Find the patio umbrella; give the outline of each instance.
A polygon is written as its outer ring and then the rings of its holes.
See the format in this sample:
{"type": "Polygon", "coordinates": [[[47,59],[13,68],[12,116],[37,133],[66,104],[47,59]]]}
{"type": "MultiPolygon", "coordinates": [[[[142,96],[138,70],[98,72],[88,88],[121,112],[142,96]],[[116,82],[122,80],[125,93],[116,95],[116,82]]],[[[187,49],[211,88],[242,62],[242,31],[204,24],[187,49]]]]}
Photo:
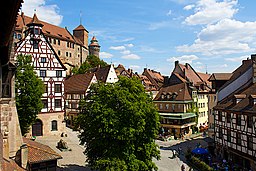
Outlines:
{"type": "Polygon", "coordinates": [[[208,154],[209,153],[207,149],[201,148],[197,148],[193,150],[192,149],[192,153],[201,155],[206,154],[208,154]]]}

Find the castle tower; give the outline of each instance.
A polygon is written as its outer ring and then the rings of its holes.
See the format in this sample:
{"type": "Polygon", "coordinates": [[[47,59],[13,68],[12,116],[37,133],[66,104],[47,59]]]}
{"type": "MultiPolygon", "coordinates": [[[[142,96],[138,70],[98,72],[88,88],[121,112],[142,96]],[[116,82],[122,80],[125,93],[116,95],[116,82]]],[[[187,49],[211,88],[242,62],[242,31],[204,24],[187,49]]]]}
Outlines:
{"type": "Polygon", "coordinates": [[[99,46],[98,41],[94,35],[89,46],[89,55],[94,55],[98,57],[99,57],[100,48],[100,44],[99,46]]]}
{"type": "Polygon", "coordinates": [[[88,34],[89,32],[85,29],[83,25],[80,24],[78,27],[73,30],[73,33],[74,37],[75,37],[81,41],[86,48],[88,48],[88,34]]]}

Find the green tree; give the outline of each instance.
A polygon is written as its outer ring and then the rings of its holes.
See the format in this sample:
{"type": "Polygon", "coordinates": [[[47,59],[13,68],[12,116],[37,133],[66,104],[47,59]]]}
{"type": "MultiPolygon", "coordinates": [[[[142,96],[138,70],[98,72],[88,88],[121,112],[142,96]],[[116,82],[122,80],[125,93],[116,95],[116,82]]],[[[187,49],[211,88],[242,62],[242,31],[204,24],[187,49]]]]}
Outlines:
{"type": "Polygon", "coordinates": [[[81,74],[86,73],[89,69],[99,66],[99,65],[103,67],[108,65],[107,63],[102,60],[98,59],[100,58],[94,55],[88,55],[84,63],[82,63],[80,67],[77,67],[73,68],[72,73],[75,74],[81,74]]]}
{"type": "Polygon", "coordinates": [[[81,103],[81,108],[82,112],[78,115],[77,122],[82,130],[80,136],[81,144],[85,146],[85,152],[90,168],[108,171],[112,170],[115,171],[148,171],[153,169],[157,170],[157,167],[152,160],[153,158],[160,159],[160,153],[154,140],[159,130],[159,115],[149,95],[145,93],[144,88],[137,78],[132,78],[120,77],[118,82],[111,84],[96,83],[91,86],[89,94],[81,103]]]}
{"type": "Polygon", "coordinates": [[[43,106],[41,99],[42,95],[44,91],[44,86],[42,80],[38,77],[34,71],[33,65],[32,62],[32,57],[29,55],[18,55],[17,58],[17,63],[18,63],[16,75],[16,85],[15,89],[16,95],[16,104],[22,135],[24,135],[28,132],[30,127],[35,121],[37,117],[37,115],[41,110],[43,106]]]}

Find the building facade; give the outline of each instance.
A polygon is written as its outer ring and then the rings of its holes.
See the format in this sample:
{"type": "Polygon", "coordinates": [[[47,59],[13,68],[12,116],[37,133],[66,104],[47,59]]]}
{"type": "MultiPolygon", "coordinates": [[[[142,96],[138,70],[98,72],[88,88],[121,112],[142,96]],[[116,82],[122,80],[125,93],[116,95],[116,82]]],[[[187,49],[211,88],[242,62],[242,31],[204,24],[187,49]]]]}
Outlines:
{"type": "Polygon", "coordinates": [[[17,55],[21,54],[26,55],[31,55],[34,68],[34,70],[44,83],[45,87],[45,91],[42,98],[43,108],[38,115],[38,119],[32,127],[31,133],[33,136],[52,135],[59,135],[65,131],[64,116],[64,80],[66,76],[66,67],[62,63],[58,56],[55,52],[53,48],[44,34],[42,30],[43,24],[40,22],[35,14],[31,22],[27,24],[26,36],[21,41],[17,47],[15,54],[17,55]]]}
{"type": "Polygon", "coordinates": [[[230,78],[218,91],[218,104],[214,107],[215,119],[215,136],[216,150],[217,154],[221,154],[223,158],[234,163],[238,165],[240,169],[245,170],[256,170],[256,102],[256,55],[252,55],[251,59],[243,60],[242,65],[235,70],[230,78]]]}
{"type": "Polygon", "coordinates": [[[186,135],[191,135],[192,131],[191,127],[195,125],[196,125],[196,117],[195,110],[194,106],[196,105],[195,98],[196,100],[197,93],[195,89],[191,89],[186,83],[182,83],[170,86],[161,88],[160,90],[154,99],[154,103],[157,108],[160,115],[162,119],[160,121],[162,129],[162,132],[172,136],[176,139],[177,138],[181,138],[186,135]]]}

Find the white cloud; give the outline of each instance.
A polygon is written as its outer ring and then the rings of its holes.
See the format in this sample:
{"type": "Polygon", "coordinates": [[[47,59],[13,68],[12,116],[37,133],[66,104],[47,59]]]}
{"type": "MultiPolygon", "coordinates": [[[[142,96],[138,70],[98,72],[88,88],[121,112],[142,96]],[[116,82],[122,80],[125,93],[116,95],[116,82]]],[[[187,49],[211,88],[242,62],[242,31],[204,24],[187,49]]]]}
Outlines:
{"type": "Polygon", "coordinates": [[[172,12],[172,10],[169,10],[167,14],[165,15],[170,16],[171,16],[172,12]]]}
{"type": "Polygon", "coordinates": [[[100,58],[112,58],[114,56],[110,53],[106,52],[100,52],[100,58]]]}
{"type": "Polygon", "coordinates": [[[248,58],[248,56],[242,56],[240,57],[235,57],[229,58],[225,58],[226,61],[237,62],[239,62],[248,58]]]}
{"type": "Polygon", "coordinates": [[[125,44],[126,47],[134,47],[134,45],[130,43],[131,44],[125,44]]]}
{"type": "Polygon", "coordinates": [[[234,8],[237,4],[238,0],[224,0],[220,2],[215,0],[199,0],[195,5],[194,13],[195,11],[195,13],[189,16],[185,19],[185,23],[189,25],[208,24],[214,23],[227,18],[232,18],[234,14],[239,10],[235,8],[234,8]]]}
{"type": "Polygon", "coordinates": [[[194,8],[196,6],[193,4],[189,5],[188,5],[183,8],[185,10],[190,10],[194,8]]]}
{"type": "Polygon", "coordinates": [[[135,54],[127,54],[129,55],[125,55],[120,58],[126,59],[137,60],[141,58],[141,57],[135,54]]]}
{"type": "Polygon", "coordinates": [[[256,40],[256,34],[255,30],[256,26],[256,22],[243,22],[230,19],[224,19],[215,24],[208,25],[198,33],[197,38],[192,45],[184,45],[176,47],[177,51],[182,52],[189,52],[187,53],[196,52],[201,53],[204,55],[223,55],[235,53],[251,52],[255,50],[253,44],[256,40]]]}
{"type": "Polygon", "coordinates": [[[174,63],[175,61],[179,61],[181,63],[190,63],[190,64],[195,60],[200,59],[195,55],[182,55],[184,56],[175,57],[171,57],[168,59],[166,60],[169,62],[174,63]]]}
{"type": "Polygon", "coordinates": [[[131,54],[131,51],[129,50],[125,50],[119,53],[126,55],[129,54],[131,54]]]}
{"type": "Polygon", "coordinates": [[[122,50],[125,50],[127,48],[124,46],[112,46],[108,49],[120,51],[122,50]]]}
{"type": "Polygon", "coordinates": [[[25,0],[23,4],[22,5],[22,11],[23,11],[25,15],[30,16],[32,17],[34,13],[36,13],[38,17],[39,20],[45,21],[55,25],[60,25],[62,21],[63,17],[63,16],[59,14],[59,8],[56,4],[50,5],[46,5],[46,0],[25,0]],[[34,11],[35,9],[36,11],[36,12],[34,11]]]}

